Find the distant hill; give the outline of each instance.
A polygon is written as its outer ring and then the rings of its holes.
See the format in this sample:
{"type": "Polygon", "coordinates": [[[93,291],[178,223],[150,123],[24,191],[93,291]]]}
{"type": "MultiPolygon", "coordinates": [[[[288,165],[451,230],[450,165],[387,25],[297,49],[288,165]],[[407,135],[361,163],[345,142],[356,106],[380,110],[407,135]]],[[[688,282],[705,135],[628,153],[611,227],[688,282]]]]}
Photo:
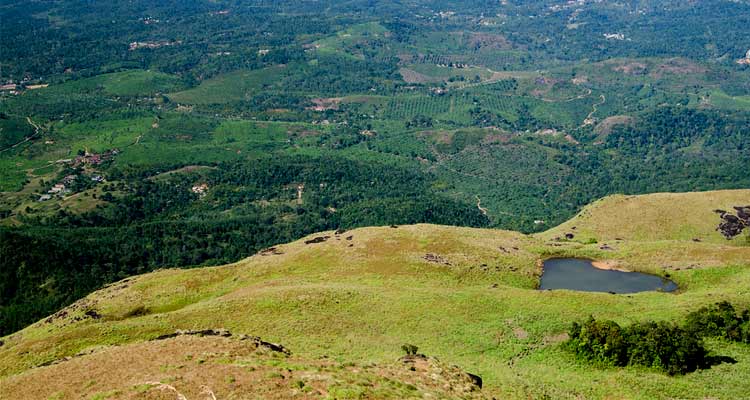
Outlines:
{"type": "Polygon", "coordinates": [[[539,235],[542,238],[549,239],[572,232],[580,240],[596,239],[600,241],[618,238],[637,241],[680,240],[697,240],[708,242],[726,244],[741,244],[746,239],[742,236],[728,241],[717,232],[717,210],[733,211],[734,206],[747,206],[750,202],[750,190],[724,190],[718,191],[683,193],[659,193],[635,196],[615,195],[606,197],[587,206],[572,219],[539,235]]]}

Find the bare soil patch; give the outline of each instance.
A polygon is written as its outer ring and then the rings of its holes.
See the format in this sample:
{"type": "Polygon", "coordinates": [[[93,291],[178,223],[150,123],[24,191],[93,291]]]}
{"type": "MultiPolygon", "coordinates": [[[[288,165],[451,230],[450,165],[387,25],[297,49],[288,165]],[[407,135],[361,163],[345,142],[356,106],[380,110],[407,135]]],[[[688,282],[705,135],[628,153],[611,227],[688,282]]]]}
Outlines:
{"type": "Polygon", "coordinates": [[[604,136],[608,135],[612,132],[613,128],[619,125],[629,125],[634,122],[634,118],[630,116],[624,115],[618,115],[614,116],[608,117],[603,120],[594,128],[594,132],[600,135],[604,136]]]}
{"type": "Polygon", "coordinates": [[[631,62],[628,63],[616,65],[611,69],[617,72],[621,72],[628,75],[645,75],[648,71],[648,67],[646,64],[638,62],[631,62]]]}
{"type": "Polygon", "coordinates": [[[422,83],[437,82],[443,79],[433,77],[420,73],[408,68],[400,68],[399,72],[401,75],[403,80],[408,83],[422,83]]]}
{"type": "Polygon", "coordinates": [[[673,58],[657,66],[654,71],[652,71],[650,75],[654,77],[660,77],[664,74],[675,74],[679,75],[698,74],[704,73],[708,70],[706,68],[698,64],[688,60],[677,58],[673,58]]]}
{"type": "Polygon", "coordinates": [[[503,50],[512,49],[512,44],[504,35],[485,33],[472,33],[468,40],[468,45],[473,48],[478,49],[503,50]]]}
{"type": "Polygon", "coordinates": [[[603,261],[592,261],[591,264],[595,268],[603,270],[610,270],[624,272],[632,272],[627,269],[623,267],[619,266],[617,262],[612,260],[605,260],[603,261]]]}
{"type": "Polygon", "coordinates": [[[334,98],[315,98],[311,100],[313,106],[307,108],[315,111],[338,110],[339,106],[343,99],[343,98],[339,97],[334,98]]]}

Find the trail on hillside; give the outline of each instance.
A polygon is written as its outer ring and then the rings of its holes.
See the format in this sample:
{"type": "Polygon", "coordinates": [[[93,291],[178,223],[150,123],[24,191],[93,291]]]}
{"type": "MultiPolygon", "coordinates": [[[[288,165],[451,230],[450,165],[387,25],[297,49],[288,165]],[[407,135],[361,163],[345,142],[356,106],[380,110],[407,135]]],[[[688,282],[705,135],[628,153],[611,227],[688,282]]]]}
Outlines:
{"type": "Polygon", "coordinates": [[[456,90],[461,90],[490,85],[509,79],[509,78],[514,79],[515,77],[512,72],[502,71],[495,71],[489,68],[485,68],[492,76],[488,79],[483,81],[477,82],[471,82],[459,84],[451,87],[451,89],[456,90]]]}
{"type": "Polygon", "coordinates": [[[576,100],[580,100],[586,98],[592,94],[592,90],[590,88],[586,88],[586,93],[567,99],[563,100],[558,100],[541,97],[540,100],[545,101],[543,102],[555,103],[559,102],[564,103],[571,102],[576,100]]]}
{"type": "Polygon", "coordinates": [[[26,117],[27,122],[34,128],[34,133],[31,135],[25,138],[21,141],[10,146],[0,150],[0,153],[10,150],[19,146],[33,139],[40,134],[42,128],[38,125],[32,121],[30,117],[26,117]]]}
{"type": "Polygon", "coordinates": [[[155,389],[163,391],[172,392],[176,395],[176,400],[186,400],[188,399],[173,386],[156,381],[149,381],[144,383],[144,385],[153,386],[155,389]]]}
{"type": "Polygon", "coordinates": [[[302,183],[297,185],[297,194],[296,201],[298,205],[304,204],[303,203],[303,194],[305,186],[304,183],[302,183]]]}
{"type": "Polygon", "coordinates": [[[488,211],[487,209],[482,207],[481,204],[481,200],[479,196],[477,195],[475,195],[475,196],[477,200],[477,207],[482,214],[486,216],[488,211]]]}
{"type": "Polygon", "coordinates": [[[604,94],[600,94],[601,101],[592,105],[592,110],[587,116],[584,120],[581,126],[593,125],[594,123],[593,116],[597,111],[597,107],[602,105],[606,102],[606,98],[604,94]]]}

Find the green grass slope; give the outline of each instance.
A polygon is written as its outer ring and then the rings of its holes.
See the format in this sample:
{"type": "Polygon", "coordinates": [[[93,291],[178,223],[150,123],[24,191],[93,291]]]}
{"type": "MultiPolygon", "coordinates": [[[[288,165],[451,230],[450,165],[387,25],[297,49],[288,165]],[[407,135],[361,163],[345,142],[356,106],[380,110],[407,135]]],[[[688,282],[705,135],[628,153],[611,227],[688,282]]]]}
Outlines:
{"type": "Polygon", "coordinates": [[[744,237],[738,237],[728,242],[716,230],[717,224],[716,209],[731,211],[733,206],[744,206],[750,203],[750,190],[722,190],[697,193],[661,193],[633,196],[617,195],[609,196],[593,203],[583,209],[578,215],[566,222],[539,235],[541,238],[550,239],[572,233],[580,240],[613,240],[617,238],[636,241],[680,240],[685,241],[695,239],[712,243],[737,244],[743,241],[744,237]]]}
{"type": "MultiPolygon", "coordinates": [[[[745,308],[750,302],[750,246],[723,243],[711,228],[720,221],[710,210],[750,200],[750,191],[733,191],[606,198],[587,208],[591,214],[608,204],[626,201],[639,211],[629,214],[632,233],[620,231],[622,239],[588,244],[554,239],[553,231],[535,237],[504,231],[425,225],[364,228],[341,233],[325,232],[274,248],[229,266],[184,270],[164,270],[120,281],[21,331],[4,338],[0,351],[0,398],[14,398],[25,392],[28,398],[158,398],[153,382],[170,385],[182,393],[198,393],[207,384],[218,398],[404,398],[430,395],[440,398],[480,396],[492,398],[743,398],[750,375],[750,346],[720,341],[708,342],[710,350],[738,361],[679,377],[641,368],[606,368],[580,363],[560,347],[570,322],[593,316],[627,323],[649,319],[680,320],[690,310],[725,299],[745,308]],[[670,275],[681,287],[677,293],[644,293],[629,295],[535,290],[541,270],[541,260],[555,256],[577,256],[612,261],[630,269],[670,275]],[[452,385],[435,377],[439,391],[424,383],[423,369],[395,364],[404,343],[416,344],[424,353],[484,378],[482,391],[458,392],[449,390],[452,385]],[[200,344],[151,340],[179,329],[220,329],[262,337],[288,347],[294,355],[271,360],[239,351],[232,345],[210,338],[200,344]],[[646,221],[668,209],[670,195],[682,212],[667,220],[646,221]],[[260,378],[255,370],[279,385],[251,385],[260,378]],[[49,383],[29,394],[24,388],[41,380],[49,383]],[[681,225],[676,231],[666,229],[663,222],[681,225]],[[696,231],[704,235],[701,243],[691,240],[696,231]],[[114,368],[114,360],[120,360],[132,366],[114,368]],[[267,368],[284,366],[281,372],[267,368]],[[323,384],[316,376],[327,376],[323,384]]],[[[580,215],[575,221],[578,230],[600,234],[602,227],[616,227],[621,214],[604,213],[583,225],[580,215]]]]}

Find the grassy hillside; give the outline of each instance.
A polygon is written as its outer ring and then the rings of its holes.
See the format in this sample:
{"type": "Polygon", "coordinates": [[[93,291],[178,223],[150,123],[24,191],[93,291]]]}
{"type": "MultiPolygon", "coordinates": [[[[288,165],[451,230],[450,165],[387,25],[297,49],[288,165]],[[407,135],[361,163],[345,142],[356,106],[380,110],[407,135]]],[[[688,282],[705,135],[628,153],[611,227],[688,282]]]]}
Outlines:
{"type": "Polygon", "coordinates": [[[750,191],[732,191],[606,198],[588,207],[585,214],[557,229],[562,232],[571,224],[604,240],[603,230],[625,220],[629,227],[616,233],[622,240],[585,244],[576,241],[554,240],[555,230],[533,237],[514,232],[429,225],[363,228],[345,232],[325,232],[265,251],[230,266],[184,270],[163,270],[123,280],[94,293],[53,316],[2,339],[0,350],[0,397],[61,398],[155,398],[172,389],[199,397],[204,385],[220,399],[252,394],[267,398],[311,397],[345,398],[420,397],[428,393],[440,398],[477,396],[507,398],[741,398],[750,375],[750,346],[716,340],[707,344],[712,351],[739,361],[675,378],[646,368],[603,368],[580,363],[560,347],[570,322],[592,316],[624,323],[646,320],[681,320],[688,311],[725,299],[745,308],[750,302],[750,246],[723,244],[711,227],[720,221],[710,210],[750,200],[750,191]],[[539,260],[562,255],[611,260],[631,269],[669,275],[681,287],[677,293],[644,293],[629,295],[535,290],[541,270],[539,260]],[[397,361],[404,343],[418,345],[421,352],[484,378],[482,391],[464,391],[461,372],[429,378],[429,368],[450,369],[429,364],[411,370],[412,364],[397,361]],[[231,340],[239,334],[255,335],[290,348],[292,356],[253,352],[231,340]],[[203,330],[225,328],[236,334],[231,338],[183,337],[154,342],[157,337],[183,329],[203,330]],[[49,383],[29,393],[26,388],[41,380],[49,383]],[[72,359],[49,366],[37,367],[67,357],[72,359]],[[682,213],[664,213],[671,204],[682,213]],[[668,230],[664,224],[680,224],[680,229],[668,230]],[[702,242],[691,241],[694,234],[701,234],[702,242]],[[664,220],[647,220],[661,214],[664,220]]]}
{"type": "Polygon", "coordinates": [[[705,242],[728,244],[740,244],[746,239],[740,236],[728,242],[716,230],[716,209],[732,211],[732,206],[743,206],[750,203],[750,190],[724,190],[698,193],[659,193],[636,196],[613,195],[599,200],[584,208],[578,215],[566,222],[539,235],[541,238],[550,239],[570,233],[576,234],[576,240],[586,241],[590,239],[605,240],[623,239],[637,241],[679,240],[684,241],[695,239],[705,242]]]}

